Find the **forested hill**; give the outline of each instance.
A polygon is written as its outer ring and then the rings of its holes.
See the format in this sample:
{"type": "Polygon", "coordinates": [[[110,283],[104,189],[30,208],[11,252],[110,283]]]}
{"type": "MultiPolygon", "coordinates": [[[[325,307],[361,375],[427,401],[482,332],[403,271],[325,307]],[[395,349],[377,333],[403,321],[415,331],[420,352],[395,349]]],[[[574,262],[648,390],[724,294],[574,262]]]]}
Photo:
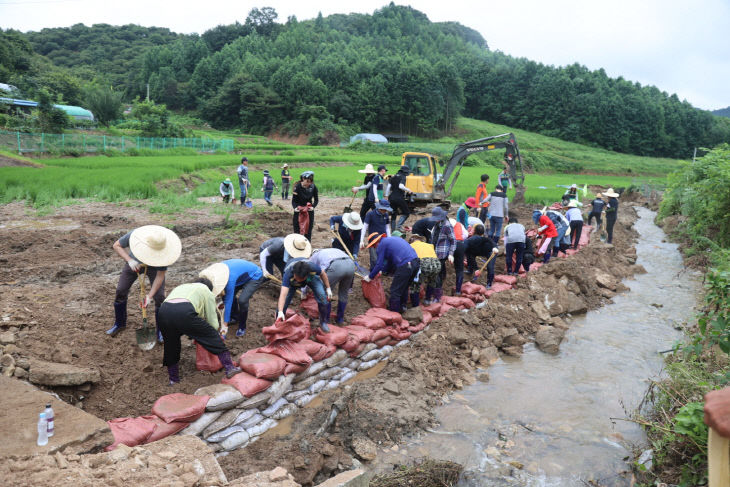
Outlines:
{"type": "MultiPolygon", "coordinates": [[[[253,9],[244,23],[216,27],[200,35],[179,35],[133,26],[75,26],[85,35],[99,34],[109,48],[99,50],[94,39],[74,43],[74,35],[53,35],[70,29],[50,29],[26,34],[36,52],[44,53],[61,64],[54,53],[65,53],[63,61],[77,77],[90,80],[89,69],[100,79],[125,92],[128,99],[144,95],[146,82],[150,83],[151,98],[174,109],[192,111],[215,126],[262,134],[274,130],[347,134],[357,131],[396,132],[431,136],[451,129],[458,115],[491,121],[626,153],[687,158],[695,146],[711,147],[730,139],[730,121],[696,109],[672,95],[619,78],[609,78],[603,70],[591,71],[579,64],[558,68],[490,51],[481,34],[456,22],[432,23],[421,11],[391,4],[370,14],[333,15],[300,22],[292,17],[280,24],[273,8],[253,9]],[[140,28],[131,40],[122,41],[121,33],[140,28]],[[130,62],[131,45],[140,53],[130,62]],[[126,65],[125,71],[117,71],[109,66],[126,65]]],[[[35,85],[11,77],[10,82],[26,89],[35,85]]]]}
{"type": "Polygon", "coordinates": [[[717,116],[728,117],[730,117],[730,107],[725,108],[712,111],[713,114],[717,116]]]}

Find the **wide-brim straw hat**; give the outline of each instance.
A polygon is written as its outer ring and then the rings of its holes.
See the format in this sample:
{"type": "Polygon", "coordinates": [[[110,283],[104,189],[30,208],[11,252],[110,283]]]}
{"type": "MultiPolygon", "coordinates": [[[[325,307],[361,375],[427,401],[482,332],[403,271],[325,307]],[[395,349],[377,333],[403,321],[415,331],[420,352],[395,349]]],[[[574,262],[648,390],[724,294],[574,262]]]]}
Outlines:
{"type": "Polygon", "coordinates": [[[205,278],[211,281],[213,287],[212,292],[214,296],[218,296],[226,286],[230,275],[230,269],[225,263],[219,262],[211,265],[199,272],[199,277],[205,278]]]}
{"type": "Polygon", "coordinates": [[[567,206],[569,208],[574,208],[578,207],[578,203],[577,200],[571,200],[567,206]]]}
{"type": "Polygon", "coordinates": [[[130,249],[136,259],[143,264],[154,267],[164,267],[169,266],[176,262],[181,254],[181,242],[179,238],[173,231],[161,226],[155,225],[148,225],[137,228],[131,233],[130,240],[130,249]]]}
{"type": "Polygon", "coordinates": [[[285,163],[283,166],[280,167],[283,169],[290,167],[288,165],[288,164],[285,163]]]}
{"type": "Polygon", "coordinates": [[[372,164],[367,164],[364,169],[358,170],[359,173],[366,174],[375,174],[376,172],[372,164]]]}
{"type": "Polygon", "coordinates": [[[304,235],[298,234],[288,234],[284,240],[284,246],[287,253],[293,258],[310,258],[312,251],[312,247],[310,242],[304,235]]]}
{"type": "Polygon", "coordinates": [[[362,229],[364,225],[358,212],[351,212],[349,213],[345,213],[342,217],[344,225],[350,230],[354,231],[362,229]]]}
{"type": "Polygon", "coordinates": [[[616,198],[620,196],[619,194],[614,192],[613,188],[610,188],[605,192],[603,194],[608,197],[612,197],[616,198]]]}

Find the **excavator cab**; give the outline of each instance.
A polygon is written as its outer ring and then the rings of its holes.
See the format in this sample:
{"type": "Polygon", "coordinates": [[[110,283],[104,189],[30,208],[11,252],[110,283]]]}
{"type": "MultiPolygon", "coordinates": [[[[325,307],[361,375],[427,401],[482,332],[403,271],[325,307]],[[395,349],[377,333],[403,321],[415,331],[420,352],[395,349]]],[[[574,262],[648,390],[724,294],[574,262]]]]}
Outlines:
{"type": "Polygon", "coordinates": [[[432,200],[433,194],[435,183],[440,179],[441,175],[438,171],[438,161],[436,157],[427,153],[407,152],[402,155],[401,165],[409,167],[410,173],[406,180],[406,187],[414,192],[414,200],[432,200]]]}

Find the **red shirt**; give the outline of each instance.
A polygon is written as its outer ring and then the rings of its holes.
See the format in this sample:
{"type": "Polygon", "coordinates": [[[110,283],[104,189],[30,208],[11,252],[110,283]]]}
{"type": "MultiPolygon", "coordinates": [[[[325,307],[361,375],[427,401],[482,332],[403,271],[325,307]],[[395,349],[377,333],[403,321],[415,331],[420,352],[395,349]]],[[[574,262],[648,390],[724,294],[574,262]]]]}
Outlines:
{"type": "Polygon", "coordinates": [[[547,228],[539,233],[546,237],[551,237],[553,238],[558,236],[558,233],[553,223],[547,215],[542,215],[539,219],[539,223],[540,227],[547,226],[547,228]]]}

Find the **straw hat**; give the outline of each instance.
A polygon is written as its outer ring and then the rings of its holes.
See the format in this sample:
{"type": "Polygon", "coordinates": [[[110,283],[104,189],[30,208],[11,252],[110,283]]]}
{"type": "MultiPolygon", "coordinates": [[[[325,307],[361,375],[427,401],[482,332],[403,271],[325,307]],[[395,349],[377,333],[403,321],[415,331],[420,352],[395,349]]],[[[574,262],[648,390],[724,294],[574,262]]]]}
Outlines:
{"type": "Polygon", "coordinates": [[[376,172],[372,164],[367,164],[364,169],[358,170],[359,173],[366,174],[375,174],[376,172]]]}
{"type": "Polygon", "coordinates": [[[614,192],[613,188],[609,188],[605,193],[604,191],[604,195],[608,197],[612,197],[616,198],[620,196],[619,194],[614,192]]]}
{"type": "Polygon", "coordinates": [[[212,294],[217,297],[227,285],[230,273],[230,269],[225,263],[219,262],[211,265],[199,272],[199,277],[205,278],[211,281],[213,285],[212,294]]]}
{"type": "Polygon", "coordinates": [[[351,212],[349,213],[345,213],[342,217],[344,225],[350,230],[354,231],[359,230],[363,228],[363,223],[360,216],[358,212],[351,212]]]}
{"type": "Polygon", "coordinates": [[[574,208],[578,207],[578,203],[577,200],[571,200],[567,206],[569,208],[574,208]]]}
{"type": "Polygon", "coordinates": [[[384,234],[382,234],[378,232],[372,232],[368,237],[368,243],[367,248],[370,248],[377,245],[382,238],[384,234]]]}
{"type": "Polygon", "coordinates": [[[309,258],[312,252],[311,244],[305,236],[298,234],[288,234],[284,240],[284,246],[287,253],[293,258],[297,258],[301,257],[305,258],[309,258]]]}
{"type": "Polygon", "coordinates": [[[283,169],[290,167],[288,165],[288,164],[285,163],[283,166],[280,167],[283,169]]]}
{"type": "Polygon", "coordinates": [[[146,265],[154,267],[165,267],[171,265],[177,261],[181,253],[181,242],[179,238],[173,231],[161,226],[155,225],[148,225],[137,228],[130,235],[130,249],[136,259],[146,265]]]}

